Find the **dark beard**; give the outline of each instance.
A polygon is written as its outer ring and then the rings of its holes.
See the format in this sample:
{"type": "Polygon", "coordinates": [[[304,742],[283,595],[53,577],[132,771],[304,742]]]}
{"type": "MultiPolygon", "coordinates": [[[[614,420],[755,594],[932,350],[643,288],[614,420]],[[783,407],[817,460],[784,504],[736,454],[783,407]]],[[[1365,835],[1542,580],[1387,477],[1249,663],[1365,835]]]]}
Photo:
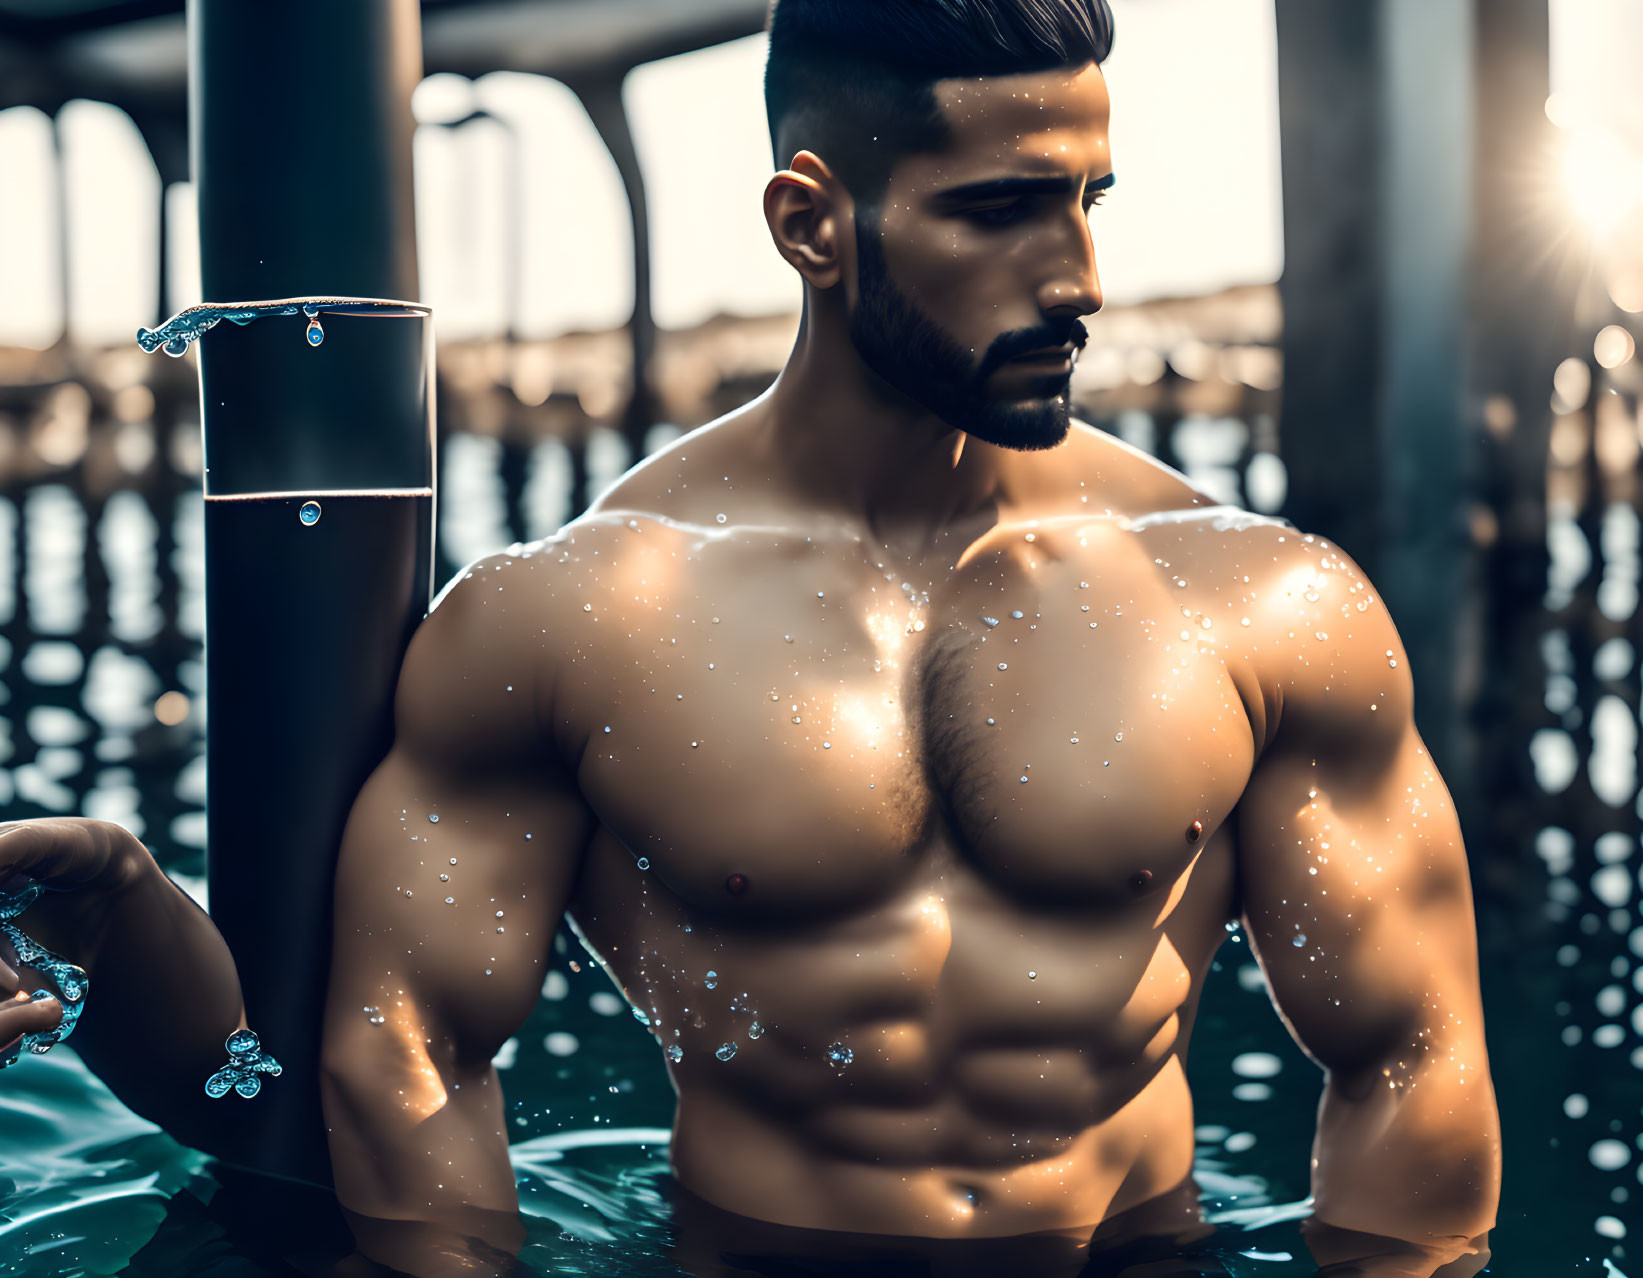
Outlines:
{"type": "Polygon", "coordinates": [[[990,444],[1020,451],[1046,450],[1062,444],[1070,430],[1067,376],[1043,376],[1039,397],[1005,399],[988,390],[988,360],[974,366],[965,350],[900,290],[889,276],[876,229],[858,220],[858,303],[849,319],[849,335],[863,362],[885,382],[954,428],[990,444]]]}

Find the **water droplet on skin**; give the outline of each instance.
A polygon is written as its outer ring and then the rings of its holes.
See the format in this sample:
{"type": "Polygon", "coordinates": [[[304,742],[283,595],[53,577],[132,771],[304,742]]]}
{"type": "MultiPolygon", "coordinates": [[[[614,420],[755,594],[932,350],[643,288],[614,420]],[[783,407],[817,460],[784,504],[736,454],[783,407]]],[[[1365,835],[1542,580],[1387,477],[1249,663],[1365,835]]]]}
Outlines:
{"type": "Polygon", "coordinates": [[[784,641],[788,643],[793,643],[793,637],[789,634],[784,636],[784,641]]]}
{"type": "Polygon", "coordinates": [[[831,748],[831,742],[824,742],[822,746],[824,750],[831,748]]]}
{"type": "Polygon", "coordinates": [[[727,523],[727,516],[723,513],[716,514],[716,522],[721,525],[727,523]]]}
{"type": "Polygon", "coordinates": [[[457,865],[457,860],[454,856],[449,859],[449,864],[453,866],[457,865]]]}
{"type": "Polygon", "coordinates": [[[1297,934],[1293,939],[1292,944],[1298,948],[1304,946],[1307,939],[1305,934],[1297,934]]]}
{"type": "Polygon", "coordinates": [[[1023,611],[1017,610],[1011,611],[1011,617],[1015,619],[1022,619],[1024,615],[1023,611]]]}
{"type": "Polygon", "coordinates": [[[1001,671],[1007,670],[1007,663],[999,662],[997,668],[1001,671]]]}
{"type": "Polygon", "coordinates": [[[651,1022],[649,1018],[644,1011],[638,1008],[632,1008],[632,1015],[643,1025],[649,1026],[651,1022]]]}
{"type": "Polygon", "coordinates": [[[986,723],[990,726],[995,725],[995,718],[987,718],[986,723]]]}
{"type": "Polygon", "coordinates": [[[438,823],[440,817],[436,814],[429,814],[428,819],[430,823],[438,823]]]}
{"type": "Polygon", "coordinates": [[[828,1048],[827,1055],[828,1062],[837,1069],[841,1069],[853,1062],[853,1050],[841,1043],[835,1042],[828,1048]]]}
{"type": "Polygon", "coordinates": [[[1115,741],[1121,742],[1123,738],[1123,734],[1121,731],[1115,734],[1115,741]]]}
{"type": "Polygon", "coordinates": [[[710,970],[705,974],[704,981],[704,987],[710,990],[715,989],[718,982],[718,974],[714,971],[710,970]]]}
{"type": "Polygon", "coordinates": [[[385,1023],[385,1016],[381,1013],[380,1009],[374,1006],[366,1006],[362,1009],[370,1025],[381,1025],[385,1023]]]}
{"type": "Polygon", "coordinates": [[[310,501],[303,504],[299,511],[299,518],[302,524],[310,527],[318,523],[321,515],[321,507],[318,502],[310,501]]]}
{"type": "Polygon", "coordinates": [[[1196,842],[1201,836],[1203,829],[1202,821],[1194,820],[1186,833],[1187,842],[1196,842]]]}
{"type": "Polygon", "coordinates": [[[443,873],[439,875],[440,882],[448,882],[450,877],[447,873],[443,873]]]}
{"type": "Polygon", "coordinates": [[[995,618],[983,616],[981,619],[983,623],[990,627],[994,627],[1001,623],[995,618]]]}
{"type": "Polygon", "coordinates": [[[714,1052],[717,1059],[723,1062],[729,1061],[736,1055],[737,1049],[737,1044],[727,1042],[723,1044],[714,1052]]]}
{"type": "Polygon", "coordinates": [[[1037,972],[1030,970],[1027,975],[1029,980],[1037,980],[1037,972]]]}
{"type": "Polygon", "coordinates": [[[675,1063],[682,1059],[683,1054],[683,1049],[676,1044],[672,1044],[665,1049],[665,1053],[669,1060],[675,1063]]]}
{"type": "Polygon", "coordinates": [[[318,347],[324,341],[324,332],[317,318],[311,318],[306,328],[306,340],[311,347],[318,347]]]}
{"type": "Polygon", "coordinates": [[[637,861],[637,868],[643,871],[650,869],[650,862],[648,858],[644,857],[640,857],[637,861]]]}
{"type": "Polygon", "coordinates": [[[755,1020],[749,1025],[747,1033],[749,1038],[756,1040],[761,1037],[764,1031],[759,1022],[755,1020]]]}
{"type": "Polygon", "coordinates": [[[445,898],[445,903],[449,905],[454,904],[454,898],[452,897],[445,898]]]}
{"type": "Polygon", "coordinates": [[[1028,782],[1029,778],[1023,774],[1020,779],[1021,782],[1024,783],[1028,782]]]}
{"type": "Polygon", "coordinates": [[[1153,877],[1151,870],[1143,869],[1132,876],[1130,882],[1132,889],[1136,891],[1144,891],[1151,885],[1153,877]]]}

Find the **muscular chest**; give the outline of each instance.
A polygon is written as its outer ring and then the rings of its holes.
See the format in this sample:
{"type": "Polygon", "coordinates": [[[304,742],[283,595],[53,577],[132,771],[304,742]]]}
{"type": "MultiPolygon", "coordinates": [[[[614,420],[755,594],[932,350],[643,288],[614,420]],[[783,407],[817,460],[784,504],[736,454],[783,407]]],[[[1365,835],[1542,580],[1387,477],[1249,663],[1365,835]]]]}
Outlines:
{"type": "Polygon", "coordinates": [[[606,636],[580,663],[573,701],[587,737],[578,780],[615,845],[685,900],[701,907],[807,913],[856,908],[954,859],[1010,896],[1090,909],[1164,889],[1182,877],[1238,800],[1254,756],[1247,720],[1226,666],[1227,623],[1199,610],[1158,566],[1110,532],[1100,554],[1013,544],[975,557],[957,571],[904,577],[852,556],[789,546],[700,546],[689,573],[636,573],[587,622],[606,636]]]}

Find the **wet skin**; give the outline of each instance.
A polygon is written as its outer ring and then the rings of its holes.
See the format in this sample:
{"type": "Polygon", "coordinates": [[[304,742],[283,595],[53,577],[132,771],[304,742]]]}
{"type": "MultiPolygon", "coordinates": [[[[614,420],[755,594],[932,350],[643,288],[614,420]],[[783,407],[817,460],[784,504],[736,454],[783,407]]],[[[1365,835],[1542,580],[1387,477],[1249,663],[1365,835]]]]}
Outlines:
{"type": "MultiPolygon", "coordinates": [[[[323,1084],[338,1193],[357,1220],[433,1219],[491,1237],[517,1207],[492,1056],[533,1008],[565,912],[655,1033],[679,1098],[671,1161],[683,1187],[729,1212],[798,1227],[952,1239],[1087,1228],[1178,1186],[1192,1167],[1192,1110],[1183,1065],[1203,979],[1229,920],[1242,917],[1289,1028],[1328,1075],[1312,1171],[1320,1220],[1369,1234],[1475,1239],[1492,1224],[1499,1179],[1498,1129],[1484,1043],[1466,862],[1449,797],[1414,731],[1408,664],[1383,602],[1347,555],[1321,538],[1213,504],[1172,469],[1066,416],[1066,369],[1009,363],[1034,347],[1086,340],[1079,318],[1100,307],[1084,186],[1106,175],[1106,92],[1093,66],[1083,71],[940,85],[955,142],[896,170],[872,251],[825,162],[803,151],[765,193],[774,242],[806,280],[806,315],[791,362],[765,396],[651,456],[556,536],[479,560],[450,585],[410,646],[396,699],[396,744],[356,801],[342,845],[323,1084]],[[1001,230],[984,204],[948,208],[942,190],[1001,171],[1065,175],[1068,191],[1018,207],[1001,230]]],[[[364,1225],[361,1250],[396,1259],[364,1225]]]]}

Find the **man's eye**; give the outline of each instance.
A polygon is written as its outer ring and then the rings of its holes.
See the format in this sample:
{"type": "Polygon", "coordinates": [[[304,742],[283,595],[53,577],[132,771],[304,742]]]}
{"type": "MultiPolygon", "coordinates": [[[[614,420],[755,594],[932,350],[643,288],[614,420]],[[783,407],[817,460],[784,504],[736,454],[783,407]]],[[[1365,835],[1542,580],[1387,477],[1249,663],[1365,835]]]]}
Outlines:
{"type": "Polygon", "coordinates": [[[972,210],[969,216],[975,221],[987,226],[1003,226],[1018,219],[1023,202],[1018,200],[1004,205],[972,210]]]}

